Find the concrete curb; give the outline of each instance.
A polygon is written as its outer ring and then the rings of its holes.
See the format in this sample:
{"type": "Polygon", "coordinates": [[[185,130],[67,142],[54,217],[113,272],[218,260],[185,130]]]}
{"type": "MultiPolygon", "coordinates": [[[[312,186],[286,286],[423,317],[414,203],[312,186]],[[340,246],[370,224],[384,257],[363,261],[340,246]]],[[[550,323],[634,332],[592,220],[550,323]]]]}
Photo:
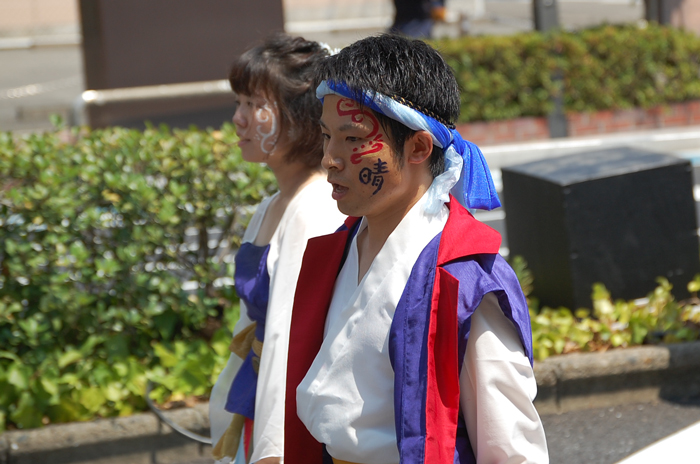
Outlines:
{"type": "MultiPolygon", "coordinates": [[[[700,342],[659,346],[647,346],[613,350],[603,353],[581,353],[555,356],[534,365],[538,386],[538,395],[535,404],[540,414],[551,414],[583,409],[613,406],[628,403],[644,403],[667,399],[690,397],[700,394],[700,342]]],[[[105,419],[84,423],[63,424],[25,431],[11,431],[0,435],[0,464],[64,464],[78,462],[82,464],[114,464],[126,462],[140,464],[212,463],[209,446],[196,443],[176,433],[149,412],[125,418],[105,419]]],[[[166,413],[173,421],[192,431],[208,435],[208,404],[202,404],[195,407],[171,411],[166,413]]]]}
{"type": "MultiPolygon", "coordinates": [[[[132,464],[151,464],[211,462],[211,447],[194,442],[173,431],[170,427],[161,423],[153,413],[144,413],[128,417],[96,420],[89,422],[54,425],[39,429],[10,431],[0,435],[0,464],[63,464],[79,462],[85,464],[114,464],[128,462],[132,464]]],[[[196,432],[208,434],[208,404],[166,412],[167,416],[176,423],[196,432]]]]}
{"type": "Polygon", "coordinates": [[[560,413],[575,410],[612,406],[628,403],[641,403],[667,399],[690,397],[700,394],[700,341],[670,345],[648,346],[613,350],[603,353],[579,353],[552,357],[535,364],[535,374],[538,384],[538,394],[535,404],[540,414],[560,413]]]}

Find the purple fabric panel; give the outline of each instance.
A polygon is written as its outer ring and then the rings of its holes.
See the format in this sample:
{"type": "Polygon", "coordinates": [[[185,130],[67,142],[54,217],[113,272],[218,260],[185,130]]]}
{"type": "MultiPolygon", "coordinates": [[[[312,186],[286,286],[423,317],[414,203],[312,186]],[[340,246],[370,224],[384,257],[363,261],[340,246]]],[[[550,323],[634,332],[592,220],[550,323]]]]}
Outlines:
{"type": "Polygon", "coordinates": [[[455,449],[454,464],[476,464],[476,459],[470,443],[467,430],[466,425],[460,412],[458,424],[456,443],[455,449]]]}
{"type": "Polygon", "coordinates": [[[267,267],[267,259],[271,245],[257,246],[248,241],[241,245],[235,257],[235,264],[234,279],[236,291],[239,297],[245,302],[248,316],[251,320],[256,322],[255,337],[264,342],[265,328],[270,289],[270,279],[267,267]]]}
{"type": "Polygon", "coordinates": [[[251,349],[235,377],[229,390],[225,406],[225,410],[231,413],[235,413],[240,414],[250,419],[254,419],[255,403],[257,383],[258,376],[253,367],[252,360],[254,354],[251,349]]]}
{"type": "Polygon", "coordinates": [[[427,384],[427,338],[438,248],[441,234],[438,234],[421,253],[412,270],[406,287],[397,305],[390,332],[389,347],[390,360],[395,373],[394,392],[395,422],[401,464],[423,464],[425,449],[425,400],[427,384]]]}
{"type": "MultiPolygon", "coordinates": [[[[425,447],[425,400],[427,384],[427,338],[438,248],[441,234],[438,234],[423,251],[414,266],[403,294],[397,306],[390,333],[389,348],[390,359],[395,373],[395,421],[398,445],[402,464],[423,464],[425,447]]],[[[463,362],[471,325],[471,317],[486,293],[494,292],[504,313],[515,325],[527,356],[532,364],[532,338],[528,307],[514,271],[500,255],[483,254],[458,259],[448,263],[443,267],[460,281],[458,312],[460,337],[459,350],[460,370],[463,362]]],[[[472,464],[476,462],[463,418],[460,413],[454,459],[454,464],[472,464]]]]}
{"type": "Polygon", "coordinates": [[[461,282],[468,282],[470,285],[460,285],[459,299],[460,345],[460,359],[463,359],[470,328],[470,317],[486,293],[494,292],[505,315],[514,323],[525,352],[531,364],[533,363],[532,337],[528,306],[515,273],[507,262],[499,255],[477,255],[450,262],[443,267],[461,282]]]}

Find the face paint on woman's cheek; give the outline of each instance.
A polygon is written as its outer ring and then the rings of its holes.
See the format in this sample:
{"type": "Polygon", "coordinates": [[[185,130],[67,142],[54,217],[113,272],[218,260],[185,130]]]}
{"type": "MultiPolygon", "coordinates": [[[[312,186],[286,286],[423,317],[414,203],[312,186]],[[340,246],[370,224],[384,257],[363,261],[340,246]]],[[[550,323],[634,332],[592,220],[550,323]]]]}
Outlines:
{"type": "Polygon", "coordinates": [[[370,141],[357,148],[353,148],[353,153],[350,159],[351,163],[355,164],[359,164],[363,158],[381,151],[384,147],[385,142],[382,135],[379,131],[380,126],[379,122],[375,116],[369,112],[362,111],[358,104],[354,100],[346,98],[341,98],[337,104],[336,110],[338,115],[342,117],[346,116],[350,116],[352,121],[356,123],[363,123],[366,118],[371,127],[370,133],[364,137],[370,141]]]}
{"type": "MultiPolygon", "coordinates": [[[[266,102],[263,107],[256,110],[255,113],[255,118],[258,123],[255,140],[260,140],[260,147],[262,152],[269,155],[275,147],[277,142],[277,137],[278,123],[276,114],[272,107],[266,102]],[[270,121],[270,129],[267,133],[263,131],[262,126],[270,121]]],[[[276,101],[274,104],[275,108],[277,107],[276,101]]]]}

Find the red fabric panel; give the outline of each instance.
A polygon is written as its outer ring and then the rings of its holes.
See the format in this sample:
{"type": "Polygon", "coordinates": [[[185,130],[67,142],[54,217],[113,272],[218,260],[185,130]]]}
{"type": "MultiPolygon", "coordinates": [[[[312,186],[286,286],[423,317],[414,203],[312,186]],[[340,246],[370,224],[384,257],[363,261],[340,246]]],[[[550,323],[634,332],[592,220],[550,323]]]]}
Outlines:
{"type": "Polygon", "coordinates": [[[460,394],[459,383],[458,339],[458,319],[457,310],[459,281],[442,268],[437,268],[431,307],[429,333],[428,334],[426,412],[426,436],[424,464],[452,464],[454,460],[460,394]]]}
{"type": "Polygon", "coordinates": [[[246,457],[250,457],[250,445],[252,441],[254,421],[246,417],[244,423],[244,453],[246,457]]]}
{"type": "Polygon", "coordinates": [[[305,252],[295,294],[290,334],[287,375],[285,412],[285,441],[284,460],[286,464],[322,464],[322,445],[315,440],[298,417],[296,405],[296,389],[305,376],[320,348],[323,341],[324,326],[335,282],[345,248],[348,230],[310,239],[305,252]]]}
{"type": "Polygon", "coordinates": [[[361,219],[361,217],[357,217],[349,216],[345,219],[344,224],[348,229],[351,229],[355,224],[357,222],[361,219]]]}
{"type": "Polygon", "coordinates": [[[448,204],[450,214],[441,237],[437,265],[441,266],[450,261],[462,257],[484,253],[494,254],[499,252],[501,237],[497,231],[475,219],[468,211],[451,196],[448,204]]]}

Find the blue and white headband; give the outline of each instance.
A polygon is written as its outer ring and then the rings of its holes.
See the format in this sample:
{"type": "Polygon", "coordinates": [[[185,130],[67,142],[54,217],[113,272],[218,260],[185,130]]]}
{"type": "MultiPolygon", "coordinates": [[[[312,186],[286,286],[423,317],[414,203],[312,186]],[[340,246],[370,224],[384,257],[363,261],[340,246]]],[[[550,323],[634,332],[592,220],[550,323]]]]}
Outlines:
{"type": "Polygon", "coordinates": [[[380,93],[364,91],[358,92],[351,89],[343,82],[323,81],[316,90],[317,98],[322,101],[326,95],[333,94],[355,100],[361,99],[360,104],[401,123],[413,130],[424,130],[431,134],[434,144],[443,149],[445,156],[446,170],[435,178],[429,190],[425,210],[429,214],[436,214],[443,204],[448,201],[450,191],[465,207],[490,210],[501,206],[487,163],[480,149],[474,144],[464,140],[458,132],[429,116],[380,93]]]}

